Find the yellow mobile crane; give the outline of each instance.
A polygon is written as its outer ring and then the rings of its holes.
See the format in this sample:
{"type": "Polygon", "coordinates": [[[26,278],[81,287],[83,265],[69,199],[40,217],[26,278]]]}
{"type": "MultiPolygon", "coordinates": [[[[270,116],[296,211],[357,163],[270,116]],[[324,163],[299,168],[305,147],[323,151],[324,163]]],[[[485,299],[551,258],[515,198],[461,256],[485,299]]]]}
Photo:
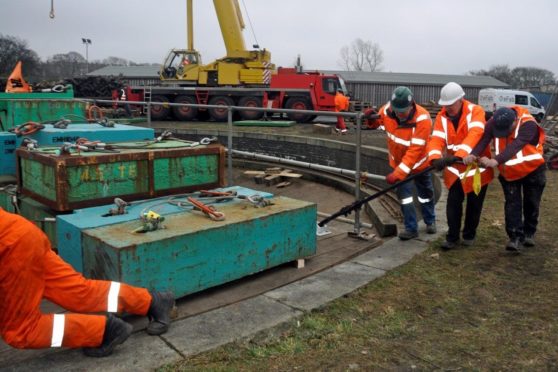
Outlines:
{"type": "Polygon", "coordinates": [[[170,51],[161,68],[160,73],[161,80],[185,85],[208,86],[256,86],[269,85],[275,67],[271,62],[271,53],[266,50],[247,50],[242,33],[245,26],[239,6],[238,0],[213,0],[226,50],[226,56],[207,64],[202,64],[200,53],[194,49],[193,34],[193,11],[192,0],[187,0],[187,31],[188,49],[174,49],[170,51]]]}

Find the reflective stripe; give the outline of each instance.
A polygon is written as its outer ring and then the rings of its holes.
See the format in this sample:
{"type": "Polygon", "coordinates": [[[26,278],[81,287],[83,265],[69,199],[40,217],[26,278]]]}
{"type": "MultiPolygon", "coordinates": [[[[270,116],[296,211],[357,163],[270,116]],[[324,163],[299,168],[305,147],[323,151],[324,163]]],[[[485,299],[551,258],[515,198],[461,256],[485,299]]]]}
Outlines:
{"type": "Polygon", "coordinates": [[[377,128],[384,131],[385,131],[385,127],[382,125],[381,125],[377,128]]]}
{"type": "Polygon", "coordinates": [[[405,173],[407,174],[410,173],[411,169],[405,164],[404,163],[400,163],[398,167],[405,173]]]}
{"type": "Polygon", "coordinates": [[[415,169],[419,167],[421,165],[426,161],[428,157],[426,156],[422,158],[422,159],[415,163],[415,166],[414,164],[413,169],[415,169]]]}
{"type": "Polygon", "coordinates": [[[118,296],[120,288],[120,283],[118,282],[111,282],[111,285],[109,290],[107,312],[116,313],[118,310],[118,296]]]}
{"type": "Polygon", "coordinates": [[[412,138],[411,140],[411,144],[419,145],[424,146],[426,143],[427,142],[423,139],[417,138],[412,138]]]}
{"type": "Polygon", "coordinates": [[[471,147],[465,144],[462,144],[458,146],[460,150],[463,150],[469,154],[470,152],[471,154],[472,149],[471,147]]]}
{"type": "Polygon", "coordinates": [[[505,162],[505,165],[509,165],[510,166],[519,164],[528,161],[543,159],[543,157],[539,152],[535,154],[525,156],[521,155],[521,156],[518,155],[516,159],[512,159],[505,162]]]}
{"type": "Polygon", "coordinates": [[[447,147],[448,150],[457,151],[459,149],[459,145],[448,144],[447,147]]]}
{"type": "Polygon", "coordinates": [[[387,132],[386,133],[389,139],[398,144],[400,144],[408,147],[411,143],[410,141],[401,139],[402,138],[397,137],[391,133],[387,132]]]}
{"type": "Polygon", "coordinates": [[[425,204],[423,203],[427,203],[431,201],[431,199],[430,198],[424,199],[420,197],[418,197],[419,202],[425,204]]]}
{"type": "Polygon", "coordinates": [[[446,137],[444,132],[436,130],[435,129],[432,133],[432,136],[439,137],[443,139],[447,138],[446,137]]]}
{"type": "Polygon", "coordinates": [[[482,122],[472,122],[468,124],[468,130],[470,130],[475,127],[480,128],[484,130],[484,126],[482,122]]]}
{"type": "Polygon", "coordinates": [[[437,155],[442,155],[442,152],[439,150],[431,150],[428,154],[428,156],[437,155]]]}
{"type": "Polygon", "coordinates": [[[401,204],[404,205],[413,203],[413,197],[411,196],[412,197],[405,198],[401,200],[401,204]]]}
{"type": "MultiPolygon", "coordinates": [[[[458,178],[463,179],[466,177],[473,177],[475,173],[475,171],[474,169],[470,170],[465,176],[465,172],[461,173],[460,173],[458,169],[452,166],[447,166],[446,169],[450,172],[457,176],[458,178]]],[[[480,168],[480,173],[486,172],[487,168],[480,168]]]]}
{"type": "Polygon", "coordinates": [[[499,144],[499,138],[497,137],[495,137],[495,144],[494,142],[495,154],[498,155],[499,155],[500,151],[499,144]]]}
{"type": "Polygon", "coordinates": [[[64,314],[54,314],[53,322],[53,326],[51,342],[51,347],[61,347],[63,339],[64,333],[65,322],[65,318],[64,314]]]}
{"type": "Polygon", "coordinates": [[[429,118],[429,115],[425,114],[423,114],[419,116],[416,119],[417,123],[419,121],[425,120],[429,118]]]}

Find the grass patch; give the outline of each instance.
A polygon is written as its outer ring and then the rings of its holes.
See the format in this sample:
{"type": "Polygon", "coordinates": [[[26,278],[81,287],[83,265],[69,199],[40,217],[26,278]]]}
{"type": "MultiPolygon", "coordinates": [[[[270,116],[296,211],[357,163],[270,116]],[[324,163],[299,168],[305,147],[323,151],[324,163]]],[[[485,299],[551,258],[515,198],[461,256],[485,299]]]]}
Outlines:
{"type": "Polygon", "coordinates": [[[494,182],[489,188],[476,243],[473,247],[444,252],[439,250],[439,243],[435,243],[423,254],[345,297],[338,299],[322,309],[306,314],[277,337],[258,345],[238,342],[190,358],[175,365],[164,367],[166,371],[194,370],[243,371],[279,370],[420,369],[558,370],[558,252],[556,248],[558,237],[558,208],[553,207],[558,199],[558,172],[548,172],[548,181],[542,202],[537,246],[519,255],[508,254],[503,248],[507,240],[503,224],[503,197],[499,183],[494,182]]]}

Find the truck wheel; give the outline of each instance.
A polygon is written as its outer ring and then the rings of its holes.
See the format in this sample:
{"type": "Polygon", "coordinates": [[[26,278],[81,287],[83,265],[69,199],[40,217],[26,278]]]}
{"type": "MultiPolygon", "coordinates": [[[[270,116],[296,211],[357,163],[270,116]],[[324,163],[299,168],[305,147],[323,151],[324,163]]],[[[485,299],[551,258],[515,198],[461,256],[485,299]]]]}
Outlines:
{"type": "Polygon", "coordinates": [[[535,115],[536,122],[537,121],[539,123],[541,123],[542,122],[544,118],[544,114],[540,113],[541,114],[535,115]]]}
{"type": "Polygon", "coordinates": [[[154,95],[151,99],[152,102],[162,102],[162,105],[158,105],[152,104],[151,107],[151,120],[163,120],[167,118],[171,110],[169,104],[168,106],[169,101],[167,97],[159,95],[154,95]]]}
{"type": "MultiPolygon", "coordinates": [[[[307,110],[312,110],[313,108],[311,104],[307,98],[303,97],[290,97],[286,102],[285,107],[286,109],[307,110]]],[[[309,122],[312,117],[312,114],[292,113],[288,113],[287,116],[289,119],[295,121],[299,123],[305,123],[309,122]]]]}
{"type": "MultiPolygon", "coordinates": [[[[195,119],[198,113],[198,108],[196,107],[177,106],[173,106],[172,110],[175,118],[181,121],[191,121],[195,119]]],[[[183,104],[195,104],[197,103],[194,97],[184,95],[180,95],[175,98],[174,103],[183,104]]]]}
{"type": "MultiPolygon", "coordinates": [[[[215,121],[219,122],[223,122],[227,121],[228,117],[228,108],[209,108],[208,110],[210,115],[215,121]]],[[[215,96],[208,101],[209,105],[234,106],[234,101],[230,97],[226,96],[215,96]]]]}
{"type": "MultiPolygon", "coordinates": [[[[261,98],[252,96],[242,97],[239,101],[238,106],[247,107],[255,107],[262,108],[262,102],[261,98]]],[[[241,110],[239,113],[242,120],[260,120],[263,116],[264,112],[258,111],[241,110]]]]}

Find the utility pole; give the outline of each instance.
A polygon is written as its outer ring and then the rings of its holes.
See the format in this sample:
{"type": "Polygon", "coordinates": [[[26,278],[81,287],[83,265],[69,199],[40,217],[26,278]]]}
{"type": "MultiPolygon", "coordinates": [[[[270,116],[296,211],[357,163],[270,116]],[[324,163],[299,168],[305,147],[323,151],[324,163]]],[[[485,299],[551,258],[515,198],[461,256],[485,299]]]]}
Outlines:
{"type": "Polygon", "coordinates": [[[86,52],[86,75],[88,72],[88,46],[92,44],[92,43],[91,39],[86,38],[82,38],[82,43],[85,44],[86,52]]]}

